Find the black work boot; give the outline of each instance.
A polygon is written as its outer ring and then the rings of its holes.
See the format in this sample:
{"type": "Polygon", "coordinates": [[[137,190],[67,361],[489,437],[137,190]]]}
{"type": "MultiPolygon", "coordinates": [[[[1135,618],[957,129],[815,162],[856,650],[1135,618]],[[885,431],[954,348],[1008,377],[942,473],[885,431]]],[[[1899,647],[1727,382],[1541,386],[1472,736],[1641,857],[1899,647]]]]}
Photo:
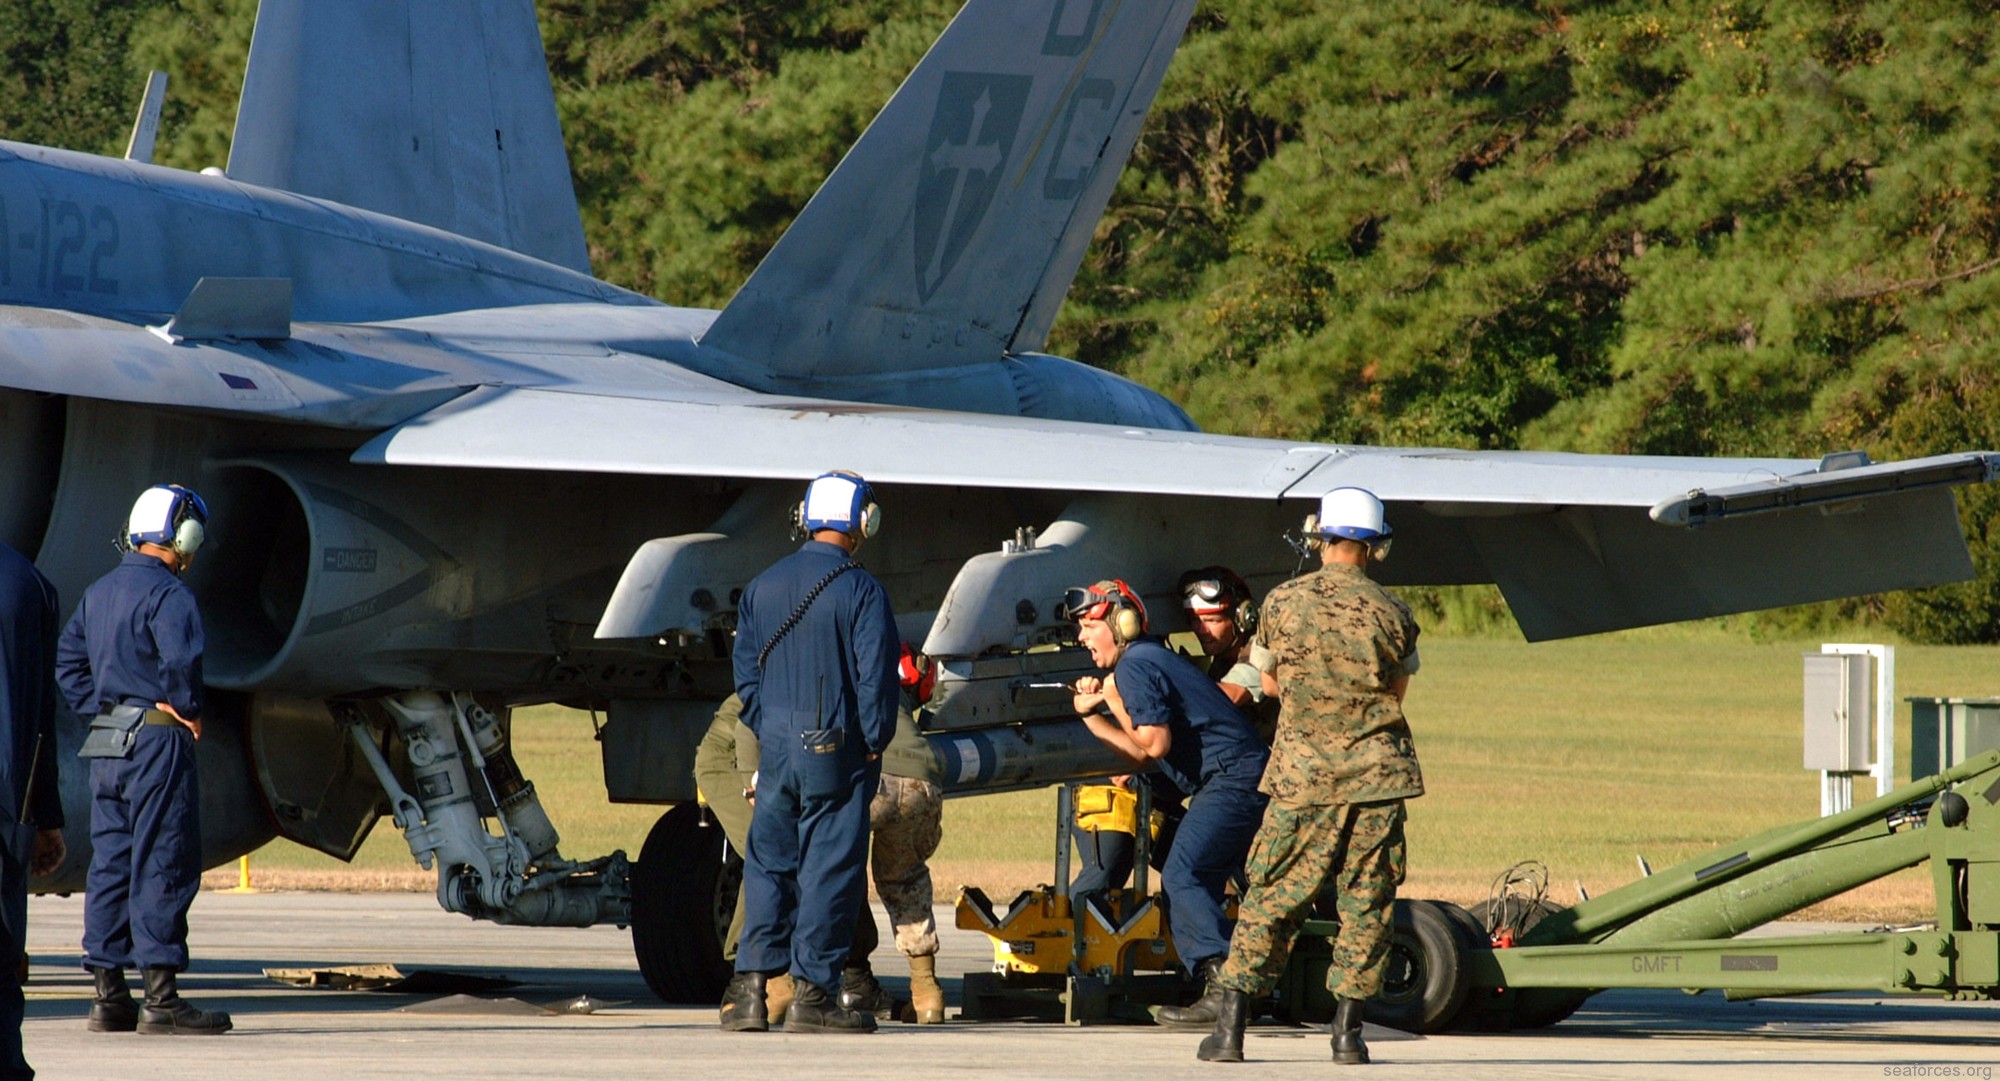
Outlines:
{"type": "Polygon", "coordinates": [[[892,1020],[899,1011],[900,1006],[881,985],[874,975],[869,965],[849,965],[842,972],[838,1004],[844,1009],[872,1014],[879,1020],[892,1020]]]}
{"type": "Polygon", "coordinates": [[[766,1004],[766,975],[758,972],[736,972],[726,986],[720,1008],[720,1026],[723,1031],[742,1031],[763,1032],[769,1029],[769,1017],[766,1004]]]}
{"type": "Polygon", "coordinates": [[[1332,1025],[1332,1060],[1337,1064],[1368,1064],[1370,1060],[1362,1034],[1363,1000],[1351,998],[1339,998],[1337,1003],[1332,1025]]]}
{"type": "Polygon", "coordinates": [[[1218,988],[1216,1020],[1211,1034],[1203,1039],[1196,1054],[1201,1061],[1243,1062],[1243,1043],[1249,1015],[1249,996],[1243,992],[1228,988],[1218,988]]]}
{"type": "Polygon", "coordinates": [[[138,1006],[132,995],[122,968],[100,968],[86,966],[93,976],[95,983],[95,995],[90,1011],[86,1029],[95,1032],[133,1032],[138,1023],[138,1006]]]}
{"type": "Polygon", "coordinates": [[[234,1026],[227,1012],[201,1010],[181,999],[177,989],[177,969],[170,967],[148,967],[143,970],[145,999],[138,1018],[137,1031],[143,1034],[198,1035],[217,1035],[227,1032],[234,1026]]]}
{"type": "Polygon", "coordinates": [[[876,1031],[877,1023],[874,1013],[845,1008],[825,989],[810,981],[795,978],[796,994],[786,1013],[784,1031],[791,1033],[868,1033],[876,1031]]]}
{"type": "Polygon", "coordinates": [[[1222,966],[1222,958],[1212,958],[1201,963],[1196,970],[1205,982],[1203,994],[1194,1002],[1185,1007],[1165,1006],[1155,1012],[1156,1023],[1171,1028],[1194,1031],[1203,1031],[1213,1028],[1216,1024],[1223,990],[1217,982],[1222,966]]]}

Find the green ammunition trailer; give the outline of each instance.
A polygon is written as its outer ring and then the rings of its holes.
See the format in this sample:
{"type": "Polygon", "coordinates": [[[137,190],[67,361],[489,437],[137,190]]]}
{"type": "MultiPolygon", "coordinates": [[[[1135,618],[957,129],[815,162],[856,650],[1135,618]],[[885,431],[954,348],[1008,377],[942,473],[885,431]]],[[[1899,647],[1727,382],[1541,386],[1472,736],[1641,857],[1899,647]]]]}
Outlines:
{"type": "MultiPolygon", "coordinates": [[[[1493,946],[1489,923],[1448,902],[1398,901],[1389,986],[1369,1007],[1369,1020],[1417,1031],[1539,1027],[1565,1018],[1597,990],[1624,988],[1716,989],[1732,999],[1853,990],[1966,998],[2000,998],[2000,752],[1990,752],[1845,812],[1767,831],[1566,909],[1548,908],[1509,949],[1493,946]],[[1936,903],[1935,928],[1742,939],[1735,936],[1857,886],[1930,860],[1936,903]]],[[[1334,923],[1308,921],[1277,996],[1278,1015],[1294,1021],[1323,1020],[1333,1009],[1325,978],[1334,923]]]]}

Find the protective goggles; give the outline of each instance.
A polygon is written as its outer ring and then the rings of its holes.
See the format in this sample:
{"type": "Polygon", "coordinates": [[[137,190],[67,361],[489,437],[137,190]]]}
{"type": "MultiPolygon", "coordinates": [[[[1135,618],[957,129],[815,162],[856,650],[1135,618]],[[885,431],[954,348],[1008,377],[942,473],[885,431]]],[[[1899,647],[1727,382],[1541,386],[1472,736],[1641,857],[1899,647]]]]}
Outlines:
{"type": "Polygon", "coordinates": [[[1071,587],[1065,591],[1058,614],[1067,621],[1080,622],[1086,619],[1103,620],[1119,600],[1113,595],[1092,587],[1071,587]]]}
{"type": "Polygon", "coordinates": [[[1214,612],[1229,609],[1233,592],[1222,582],[1212,578],[1188,583],[1184,590],[1184,607],[1195,612],[1214,612]]]}

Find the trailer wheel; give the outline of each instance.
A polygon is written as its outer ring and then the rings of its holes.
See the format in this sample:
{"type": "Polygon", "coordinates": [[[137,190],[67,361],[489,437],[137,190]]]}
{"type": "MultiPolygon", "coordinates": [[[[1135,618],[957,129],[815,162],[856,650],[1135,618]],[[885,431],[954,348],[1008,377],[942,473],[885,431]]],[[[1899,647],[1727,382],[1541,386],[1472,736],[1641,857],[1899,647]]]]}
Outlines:
{"type": "MultiPolygon", "coordinates": [[[[1594,989],[1531,987],[1509,989],[1490,1002],[1478,1002],[1478,1009],[1467,1011],[1471,1027],[1490,1029],[1546,1028],[1567,1019],[1594,993],[1594,989]]],[[[1565,910],[1565,906],[1543,900],[1534,903],[1534,908],[1518,916],[1523,934],[1549,916],[1565,910]]],[[[1483,933],[1493,906],[1491,901],[1481,901],[1468,912],[1483,933]]],[[[1515,900],[1502,903],[1523,904],[1527,902],[1515,900]]],[[[1515,913],[1507,912],[1508,918],[1515,918],[1515,913]]]]}
{"type": "Polygon", "coordinates": [[[1427,1033],[1443,1031],[1463,1008],[1470,985],[1471,969],[1464,964],[1460,933],[1449,916],[1430,901],[1396,901],[1394,907],[1384,989],[1365,1004],[1364,1016],[1367,1021],[1411,1032],[1427,1033]]]}
{"type": "Polygon", "coordinates": [[[652,827],[631,876],[633,947],[638,966],[650,990],[668,1003],[712,1004],[718,1002],[732,969],[723,958],[723,945],[741,882],[741,859],[729,848],[721,828],[704,822],[700,806],[690,802],[671,807],[652,827]]]}

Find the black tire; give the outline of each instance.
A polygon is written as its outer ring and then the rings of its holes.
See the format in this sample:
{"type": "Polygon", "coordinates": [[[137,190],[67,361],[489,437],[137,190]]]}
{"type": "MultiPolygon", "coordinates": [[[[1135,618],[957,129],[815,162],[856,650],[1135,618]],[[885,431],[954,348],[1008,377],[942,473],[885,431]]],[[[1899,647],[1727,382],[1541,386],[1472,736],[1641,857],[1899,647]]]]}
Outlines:
{"type": "Polygon", "coordinates": [[[723,957],[723,945],[741,882],[741,860],[729,848],[721,827],[706,822],[698,804],[684,803],[671,808],[653,825],[632,872],[632,939],[636,960],[648,987],[666,1003],[711,1004],[718,1003],[732,970],[723,957]]]}
{"type": "Polygon", "coordinates": [[[1373,1023],[1412,1032],[1429,1033],[1443,1031],[1455,1019],[1465,1002],[1470,986],[1471,969],[1463,963],[1462,935],[1450,916],[1430,901],[1398,901],[1393,908],[1391,940],[1383,991],[1365,1004],[1364,1019],[1373,1023]]]}
{"type": "MultiPolygon", "coordinates": [[[[1549,916],[1565,910],[1565,906],[1544,900],[1530,902],[1526,898],[1506,897],[1499,902],[1503,917],[1509,922],[1519,920],[1519,931],[1523,935],[1549,916]]],[[[1479,925],[1483,931],[1490,924],[1495,902],[1490,899],[1478,902],[1468,910],[1469,914],[1479,925]]]]}
{"type": "MultiPolygon", "coordinates": [[[[1595,993],[1594,989],[1531,987],[1508,990],[1493,1002],[1479,1004],[1478,1017],[1472,1027],[1488,1029],[1525,1029],[1549,1027],[1568,1018],[1595,993]]],[[[1542,900],[1520,917],[1520,929],[1523,934],[1550,916],[1565,910],[1565,906],[1542,900]]],[[[1468,912],[1483,933],[1493,908],[1493,901],[1481,901],[1468,912]]],[[[1528,903],[1519,899],[1506,899],[1504,905],[1519,905],[1528,903]]],[[[1503,913],[1512,918],[1512,910],[1503,913]]]]}
{"type": "Polygon", "coordinates": [[[1462,947],[1467,950],[1491,949],[1491,940],[1484,928],[1483,922],[1471,911],[1452,902],[1430,901],[1434,906],[1447,917],[1458,932],[1462,947]]]}

